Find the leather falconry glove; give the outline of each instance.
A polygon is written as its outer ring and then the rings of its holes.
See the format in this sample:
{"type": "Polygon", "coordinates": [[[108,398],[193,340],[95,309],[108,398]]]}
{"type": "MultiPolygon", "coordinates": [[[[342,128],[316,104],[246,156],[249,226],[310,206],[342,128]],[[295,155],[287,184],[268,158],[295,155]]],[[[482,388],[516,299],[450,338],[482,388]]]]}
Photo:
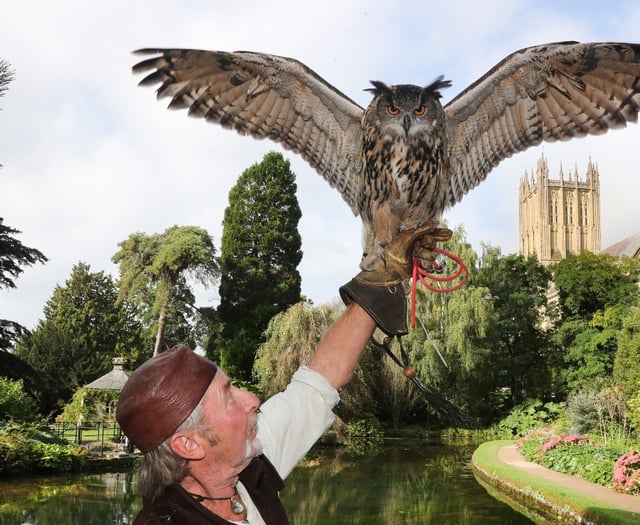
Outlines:
{"type": "MultiPolygon", "coordinates": [[[[429,223],[414,229],[398,232],[384,248],[384,257],[378,258],[371,271],[361,271],[350,281],[339,289],[342,300],[347,306],[354,300],[375,320],[378,327],[387,336],[400,336],[408,334],[407,321],[407,302],[406,297],[409,291],[408,281],[412,277],[414,257],[425,270],[431,269],[436,256],[433,250],[437,242],[441,242],[451,239],[452,230],[437,227],[437,223],[429,223]]],[[[373,338],[378,342],[384,340],[384,336],[376,333],[373,338]]]]}

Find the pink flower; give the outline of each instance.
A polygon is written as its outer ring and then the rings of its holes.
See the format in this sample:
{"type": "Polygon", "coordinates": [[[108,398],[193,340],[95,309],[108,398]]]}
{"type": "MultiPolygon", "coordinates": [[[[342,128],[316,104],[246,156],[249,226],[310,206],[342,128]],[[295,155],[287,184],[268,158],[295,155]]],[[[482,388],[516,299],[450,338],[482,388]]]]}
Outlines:
{"type": "Polygon", "coordinates": [[[589,439],[587,437],[578,435],[567,435],[553,438],[543,444],[540,448],[543,453],[547,451],[557,447],[557,446],[566,444],[574,446],[582,446],[585,444],[589,443],[589,439]]]}
{"type": "Polygon", "coordinates": [[[629,451],[618,458],[615,464],[613,476],[613,488],[618,491],[633,494],[640,494],[640,454],[635,451],[629,451]]]}
{"type": "Polygon", "coordinates": [[[562,442],[562,437],[555,437],[548,441],[543,444],[540,448],[540,450],[544,453],[554,448],[560,443],[562,442]]]}
{"type": "Polygon", "coordinates": [[[582,446],[590,442],[587,437],[578,435],[567,435],[553,438],[541,445],[537,452],[538,460],[543,464],[543,458],[545,453],[557,447],[566,445],[575,446],[582,446]]]}

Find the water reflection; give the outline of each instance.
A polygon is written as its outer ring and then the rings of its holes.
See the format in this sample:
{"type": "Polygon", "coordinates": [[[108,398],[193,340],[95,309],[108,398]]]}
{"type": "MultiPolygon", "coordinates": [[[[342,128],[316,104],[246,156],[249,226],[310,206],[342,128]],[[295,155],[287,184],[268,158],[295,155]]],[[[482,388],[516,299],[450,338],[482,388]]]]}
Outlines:
{"type": "MultiPolygon", "coordinates": [[[[281,495],[293,525],[422,524],[453,525],[525,525],[533,522],[490,496],[474,479],[469,464],[472,448],[460,447],[420,447],[386,446],[365,456],[357,456],[343,449],[323,449],[313,455],[291,474],[281,495]]],[[[7,480],[0,483],[0,525],[130,525],[140,507],[140,498],[134,493],[135,485],[132,474],[116,473],[85,476],[65,476],[25,480],[7,480]]]]}
{"type": "Polygon", "coordinates": [[[141,505],[140,499],[135,493],[135,486],[132,473],[110,473],[103,474],[76,476],[59,476],[26,480],[3,481],[0,485],[0,525],[69,525],[73,524],[92,525],[126,525],[131,524],[141,505]]]}
{"type": "Polygon", "coordinates": [[[376,524],[385,525],[408,524],[467,525],[518,525],[533,524],[531,520],[489,496],[474,479],[469,462],[472,449],[465,447],[387,447],[365,457],[352,457],[340,448],[322,452],[322,461],[311,462],[309,467],[296,469],[287,482],[282,497],[293,524],[337,525],[376,524]]]}

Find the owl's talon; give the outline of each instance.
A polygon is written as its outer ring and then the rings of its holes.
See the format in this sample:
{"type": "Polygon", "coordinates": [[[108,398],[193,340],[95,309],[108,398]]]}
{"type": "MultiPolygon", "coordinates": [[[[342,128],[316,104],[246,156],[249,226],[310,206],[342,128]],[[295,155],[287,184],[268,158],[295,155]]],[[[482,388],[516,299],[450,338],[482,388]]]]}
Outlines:
{"type": "Polygon", "coordinates": [[[364,253],[359,266],[364,271],[373,271],[379,268],[381,260],[382,262],[382,266],[386,266],[384,249],[380,246],[372,253],[364,253]]]}

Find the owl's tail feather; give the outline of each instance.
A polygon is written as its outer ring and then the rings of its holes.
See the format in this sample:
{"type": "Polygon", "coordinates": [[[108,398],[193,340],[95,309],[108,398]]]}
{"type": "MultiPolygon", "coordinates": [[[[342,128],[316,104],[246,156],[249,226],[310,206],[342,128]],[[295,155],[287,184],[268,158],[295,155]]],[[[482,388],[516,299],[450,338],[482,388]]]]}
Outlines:
{"type": "Polygon", "coordinates": [[[400,337],[397,337],[400,349],[400,357],[397,356],[389,346],[390,339],[386,338],[382,343],[373,338],[372,340],[375,344],[382,347],[389,357],[399,366],[404,369],[404,375],[413,382],[422,393],[429,403],[442,415],[448,418],[456,428],[474,428],[476,424],[471,416],[439,394],[431,390],[418,378],[414,369],[409,364],[409,359],[407,354],[402,345],[400,337]]]}

